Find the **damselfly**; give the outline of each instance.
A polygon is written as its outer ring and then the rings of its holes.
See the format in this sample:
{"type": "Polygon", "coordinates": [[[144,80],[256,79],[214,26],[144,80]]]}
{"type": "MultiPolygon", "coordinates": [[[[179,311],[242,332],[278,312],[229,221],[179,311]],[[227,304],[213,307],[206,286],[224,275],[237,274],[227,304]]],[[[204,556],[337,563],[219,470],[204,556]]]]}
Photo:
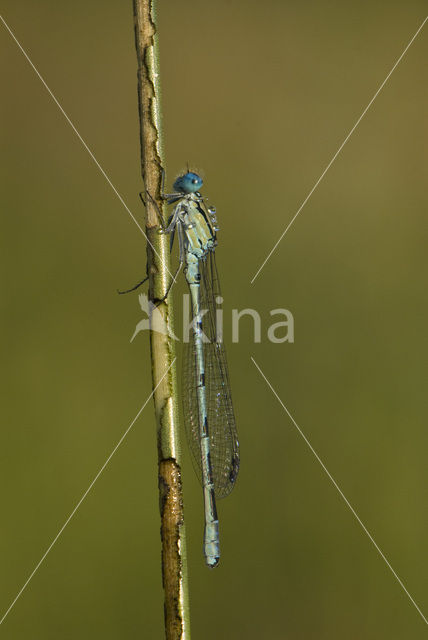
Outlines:
{"type": "Polygon", "coordinates": [[[183,361],[183,392],[184,416],[187,439],[194,463],[203,488],[205,520],[203,549],[206,563],[210,568],[217,566],[220,556],[218,522],[216,499],[227,496],[233,490],[239,470],[239,446],[231,395],[225,349],[217,323],[217,303],[222,301],[215,258],[217,223],[215,207],[207,207],[199,191],[203,183],[199,174],[189,171],[175,179],[173,193],[163,195],[168,204],[174,206],[166,228],[161,223],[164,232],[170,234],[172,250],[175,233],[178,237],[179,251],[179,263],[176,276],[184,264],[185,275],[190,291],[192,310],[191,335],[186,343],[183,361]]]}

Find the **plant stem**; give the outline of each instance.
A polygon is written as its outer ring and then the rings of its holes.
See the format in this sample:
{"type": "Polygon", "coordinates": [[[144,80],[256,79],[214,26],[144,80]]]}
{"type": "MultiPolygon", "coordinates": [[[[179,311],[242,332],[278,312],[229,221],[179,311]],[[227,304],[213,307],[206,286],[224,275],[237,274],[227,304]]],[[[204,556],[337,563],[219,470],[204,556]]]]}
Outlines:
{"type": "MultiPolygon", "coordinates": [[[[185,535],[181,479],[176,369],[175,364],[175,347],[173,339],[173,318],[172,299],[169,297],[156,308],[162,315],[167,329],[166,334],[150,331],[152,374],[157,433],[162,552],[162,573],[165,596],[165,630],[167,640],[190,640],[190,634],[185,535]],[[169,371],[161,384],[157,386],[168,367],[169,371]]],[[[161,198],[161,190],[163,155],[161,130],[159,71],[154,6],[155,0],[134,0],[135,36],[138,65],[138,90],[141,148],[141,164],[146,196],[146,211],[147,257],[150,300],[159,300],[164,297],[170,277],[169,237],[159,233],[159,212],[163,212],[164,204],[161,198]]]]}

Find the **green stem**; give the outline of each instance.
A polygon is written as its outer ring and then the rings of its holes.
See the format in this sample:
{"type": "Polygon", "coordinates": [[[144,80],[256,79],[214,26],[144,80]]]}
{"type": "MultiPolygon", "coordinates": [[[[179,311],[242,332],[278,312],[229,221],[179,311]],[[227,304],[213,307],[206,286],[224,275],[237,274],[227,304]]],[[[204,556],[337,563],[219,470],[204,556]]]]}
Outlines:
{"type": "MultiPolygon", "coordinates": [[[[165,630],[167,640],[190,640],[190,635],[187,568],[178,429],[178,407],[174,341],[170,336],[174,334],[172,300],[169,295],[167,300],[159,305],[157,310],[161,313],[167,329],[165,333],[150,331],[152,374],[157,431],[162,551],[162,573],[165,596],[165,630]],[[170,368],[163,381],[159,383],[169,366],[170,368]]],[[[159,300],[164,296],[171,278],[168,236],[159,233],[159,212],[163,212],[164,204],[160,196],[163,159],[163,151],[161,131],[159,73],[156,29],[154,11],[154,0],[134,0],[135,36],[138,65],[138,89],[141,147],[141,163],[146,195],[146,214],[147,254],[150,300],[159,300]]]]}

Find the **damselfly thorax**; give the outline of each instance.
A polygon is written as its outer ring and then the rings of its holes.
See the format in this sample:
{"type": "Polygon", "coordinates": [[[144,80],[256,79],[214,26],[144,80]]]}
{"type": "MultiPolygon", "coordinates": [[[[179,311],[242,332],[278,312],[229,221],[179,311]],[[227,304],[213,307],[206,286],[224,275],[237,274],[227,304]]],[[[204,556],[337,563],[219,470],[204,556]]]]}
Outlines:
{"type": "MultiPolygon", "coordinates": [[[[186,253],[190,253],[199,259],[207,255],[208,252],[214,250],[217,244],[216,233],[218,229],[215,225],[216,224],[215,207],[205,208],[203,199],[199,192],[188,194],[177,203],[173,214],[170,219],[166,232],[171,234],[171,246],[172,246],[175,231],[177,230],[179,245],[180,261],[184,261],[186,253]]],[[[175,198],[168,201],[174,202],[175,198]]]]}

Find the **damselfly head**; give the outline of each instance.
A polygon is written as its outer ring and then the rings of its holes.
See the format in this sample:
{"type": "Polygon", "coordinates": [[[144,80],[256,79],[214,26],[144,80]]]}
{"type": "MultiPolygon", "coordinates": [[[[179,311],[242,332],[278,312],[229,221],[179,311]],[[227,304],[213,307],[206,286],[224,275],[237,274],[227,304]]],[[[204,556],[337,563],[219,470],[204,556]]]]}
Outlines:
{"type": "Polygon", "coordinates": [[[178,177],[173,184],[173,188],[175,192],[179,192],[187,194],[194,193],[198,191],[203,185],[203,181],[201,177],[197,174],[193,172],[188,171],[187,173],[178,177]]]}

